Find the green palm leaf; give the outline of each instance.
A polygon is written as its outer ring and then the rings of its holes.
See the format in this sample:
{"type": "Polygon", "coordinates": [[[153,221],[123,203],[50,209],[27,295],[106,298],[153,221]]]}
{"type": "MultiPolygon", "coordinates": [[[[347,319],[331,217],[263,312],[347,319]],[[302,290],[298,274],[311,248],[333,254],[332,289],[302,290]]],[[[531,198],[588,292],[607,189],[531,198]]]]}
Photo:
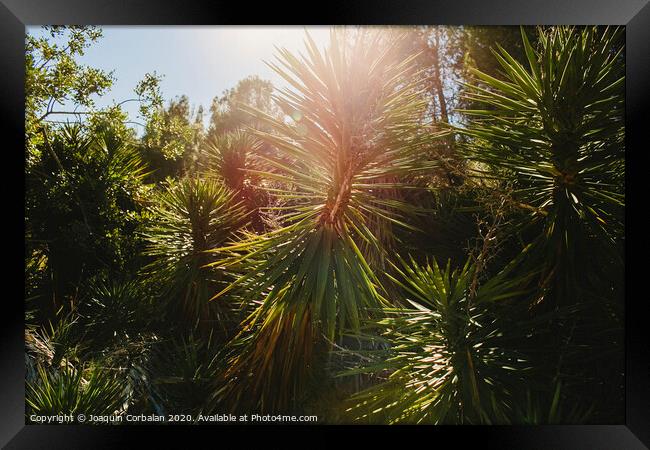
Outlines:
{"type": "Polygon", "coordinates": [[[405,302],[410,308],[387,309],[387,317],[375,323],[369,322],[362,338],[384,343],[387,349],[369,351],[370,361],[357,368],[346,371],[342,375],[362,373],[388,374],[386,379],[354,395],[351,399],[350,415],[356,420],[385,423],[454,424],[485,424],[508,423],[513,407],[513,387],[520,383],[531,368],[524,354],[511,345],[523,337],[499,320],[499,305],[509,299],[521,298],[530,292],[530,276],[514,276],[513,271],[527,254],[525,250],[518,258],[472,293],[471,289],[475,268],[469,261],[460,269],[452,270],[449,263],[442,269],[435,260],[424,265],[401,260],[397,269],[399,276],[393,281],[404,290],[405,302]]]}
{"type": "Polygon", "coordinates": [[[391,224],[402,224],[398,214],[409,207],[399,202],[390,202],[382,185],[387,177],[427,169],[417,163],[423,139],[417,139],[418,120],[425,106],[410,75],[414,72],[413,57],[404,59],[400,54],[400,36],[386,40],[382,33],[362,30],[348,40],[343,32],[333,31],[328,49],[321,51],[307,34],[306,43],[307,56],[297,57],[285,50],[279,50],[278,62],[269,65],[292,86],[275,97],[278,106],[292,119],[284,122],[249,107],[243,107],[271,131],[249,130],[255,136],[278,150],[279,156],[265,156],[264,161],[274,170],[261,173],[263,177],[281,182],[287,188],[275,190],[274,194],[290,203],[288,209],[281,209],[283,228],[216,250],[231,256],[213,263],[218,266],[249,266],[243,275],[216,298],[237,285],[247,285],[251,298],[263,298],[262,304],[244,324],[244,331],[253,335],[245,349],[232,360],[225,378],[239,380],[235,387],[225,389],[236,404],[246,395],[258,407],[270,408],[285,407],[292,400],[311,363],[313,341],[322,333],[331,341],[346,328],[357,328],[368,308],[376,308],[384,303],[377,277],[368,262],[368,248],[383,249],[377,229],[369,229],[368,223],[379,223],[385,233],[389,233],[391,224]]]}
{"type": "MultiPolygon", "coordinates": [[[[622,63],[622,29],[557,27],[540,31],[539,48],[534,50],[522,30],[522,35],[529,68],[525,67],[500,48],[494,54],[503,69],[503,80],[474,70],[475,75],[488,87],[467,86],[468,96],[475,104],[484,105],[484,109],[465,111],[473,119],[467,128],[457,130],[471,138],[464,149],[468,158],[489,168],[489,176],[511,183],[513,204],[526,207],[529,212],[520,222],[520,229],[539,226],[540,257],[547,260],[541,283],[542,290],[552,286],[558,297],[572,302],[581,294],[573,287],[586,285],[579,281],[577,253],[582,248],[595,248],[602,252],[598,264],[621,259],[615,248],[620,245],[623,234],[624,182],[624,67],[622,63]]],[[[476,171],[473,176],[481,179],[486,174],[476,171]]]]}
{"type": "Polygon", "coordinates": [[[107,371],[96,368],[91,368],[85,371],[69,367],[47,370],[39,364],[38,369],[39,378],[35,381],[27,384],[26,391],[27,417],[33,414],[54,416],[61,414],[72,414],[76,421],[76,414],[95,415],[112,415],[120,412],[129,399],[120,379],[115,377],[107,371]]]}
{"type": "Polygon", "coordinates": [[[172,312],[179,311],[184,319],[194,325],[200,322],[203,328],[209,327],[230,309],[227,305],[214,303],[210,305],[208,301],[220,286],[229,281],[226,273],[206,266],[215,261],[215,255],[209,251],[234,237],[234,233],[246,223],[246,215],[241,203],[236,200],[232,192],[215,180],[188,178],[169,185],[166,190],[160,193],[151,209],[156,221],[143,233],[148,242],[145,254],[152,258],[152,262],[143,271],[158,281],[161,296],[170,302],[172,312]]]}

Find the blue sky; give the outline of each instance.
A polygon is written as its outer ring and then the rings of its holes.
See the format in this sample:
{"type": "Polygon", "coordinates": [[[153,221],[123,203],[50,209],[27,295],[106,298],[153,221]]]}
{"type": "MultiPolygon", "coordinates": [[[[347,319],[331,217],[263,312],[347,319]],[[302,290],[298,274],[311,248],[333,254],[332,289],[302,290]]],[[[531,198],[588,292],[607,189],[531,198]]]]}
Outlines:
{"type": "MultiPolygon", "coordinates": [[[[113,70],[116,80],[111,91],[95,101],[99,107],[134,97],[133,90],[146,73],[154,71],[164,77],[161,83],[161,90],[166,101],[179,95],[187,95],[193,106],[203,105],[206,122],[209,118],[209,108],[213,98],[236,85],[238,80],[256,74],[273,82],[276,87],[285,85],[282,79],[266,66],[262,61],[273,61],[275,53],[274,45],[297,52],[304,49],[305,28],[321,47],[326,43],[329,35],[329,27],[221,26],[107,26],[103,28],[103,37],[78,59],[82,63],[109,71],[113,70]]],[[[137,117],[137,103],[131,102],[123,105],[133,120],[137,117]]],[[[31,34],[40,34],[39,27],[28,27],[27,32],[31,34]]]]}

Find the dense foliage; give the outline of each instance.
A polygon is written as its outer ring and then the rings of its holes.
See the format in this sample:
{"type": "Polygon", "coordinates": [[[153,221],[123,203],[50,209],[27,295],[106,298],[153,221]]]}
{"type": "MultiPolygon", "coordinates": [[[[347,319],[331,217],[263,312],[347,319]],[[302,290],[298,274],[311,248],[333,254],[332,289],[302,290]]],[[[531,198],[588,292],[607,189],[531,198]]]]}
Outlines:
{"type": "Polygon", "coordinates": [[[622,422],[623,412],[623,283],[625,142],[624,127],[624,51],[622,30],[598,27],[481,28],[441,27],[333,29],[328,45],[322,49],[307,35],[300,55],[280,48],[270,66],[287,84],[282,90],[253,75],[214,99],[208,128],[203,130],[202,108],[192,109],[186,96],[163,102],[157,74],[147,74],[134,90],[145,132],[136,134],[120,104],[97,110],[91,98],[111,87],[112,75],[80,64],[74,58],[102,37],[95,27],[48,27],[44,36],[27,38],[26,174],[26,312],[27,414],[255,413],[316,414],[323,423],[508,424],[622,422]],[[66,111],[67,101],[84,110],[66,111]]]}

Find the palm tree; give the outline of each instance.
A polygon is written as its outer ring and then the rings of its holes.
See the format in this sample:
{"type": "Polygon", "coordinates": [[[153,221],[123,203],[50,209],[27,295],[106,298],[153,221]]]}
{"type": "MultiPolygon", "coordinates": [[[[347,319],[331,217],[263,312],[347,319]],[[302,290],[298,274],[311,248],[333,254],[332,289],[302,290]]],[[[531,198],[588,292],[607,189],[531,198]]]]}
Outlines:
{"type": "Polygon", "coordinates": [[[144,282],[137,279],[119,281],[115,279],[109,280],[101,279],[90,281],[88,290],[78,308],[79,320],[79,325],[83,327],[84,341],[94,349],[102,349],[106,348],[115,341],[122,342],[130,337],[136,336],[140,330],[145,329],[153,314],[154,310],[144,282]]]}
{"type": "Polygon", "coordinates": [[[202,162],[205,177],[212,177],[216,175],[236,196],[242,203],[248,213],[252,229],[262,232],[265,228],[265,223],[261,208],[268,206],[269,196],[262,186],[263,179],[259,174],[265,168],[256,155],[264,152],[260,141],[249,133],[237,129],[226,133],[210,136],[205,146],[202,162]]]}
{"type": "Polygon", "coordinates": [[[500,80],[475,70],[475,74],[489,87],[467,86],[472,103],[484,107],[466,112],[473,120],[457,131],[469,138],[460,147],[467,159],[466,188],[487,191],[509,206],[504,223],[505,244],[521,255],[493,277],[494,268],[479,268],[480,257],[459,271],[442,270],[435,264],[402,263],[398,285],[402,286],[412,309],[387,310],[388,318],[367,325],[375,333],[374,340],[388,346],[376,360],[350,372],[375,374],[381,381],[353,397],[352,417],[391,422],[442,423],[506,423],[555,422],[562,418],[560,403],[580,400],[581,396],[595,399],[590,409],[582,403],[563,418],[575,422],[618,416],[593,413],[594,409],[611,409],[611,403],[623,404],[617,387],[622,373],[621,358],[620,281],[623,207],[623,80],[621,30],[560,27],[539,30],[539,49],[533,49],[522,29],[522,39],[529,65],[527,69],[501,48],[494,54],[504,70],[500,80]]]}
{"type": "Polygon", "coordinates": [[[468,112],[474,118],[463,132],[472,138],[467,148],[467,155],[487,171],[479,175],[509,180],[512,188],[509,201],[521,210],[518,223],[511,231],[534,245],[532,253],[537,254],[523,270],[539,270],[538,294],[532,299],[538,311],[573,310],[571,314],[548,323],[552,330],[549,342],[540,342],[540,349],[550,344],[556,350],[540,353],[540,360],[562,377],[564,391],[599,398],[601,420],[619,420],[623,413],[623,278],[625,142],[624,123],[624,91],[625,75],[623,29],[608,27],[555,27],[539,30],[537,48],[533,48],[522,31],[522,36],[528,67],[519,63],[501,49],[493,53],[503,69],[502,80],[474,72],[489,88],[471,88],[471,96],[483,109],[468,112]]]}
{"type": "Polygon", "coordinates": [[[531,368],[525,354],[512,344],[523,342],[525,334],[498,317],[513,306],[511,301],[527,293],[529,276],[517,276],[512,273],[526,255],[525,251],[498,274],[474,290],[473,281],[476,276],[476,265],[469,260],[461,269],[452,270],[449,263],[442,270],[435,260],[421,265],[412,260],[408,262],[402,260],[397,268],[399,279],[393,279],[403,290],[408,308],[386,309],[387,317],[374,323],[369,321],[364,337],[385,343],[386,349],[368,352],[370,358],[359,368],[346,371],[345,375],[356,373],[374,373],[385,379],[352,396],[350,410],[353,419],[373,422],[435,424],[483,424],[508,423],[512,408],[516,404],[515,389],[522,384],[531,368]]]}
{"type": "Polygon", "coordinates": [[[222,270],[206,267],[216,259],[208,250],[225,244],[246,221],[246,213],[232,192],[213,179],[186,178],[178,182],[169,184],[165,190],[159,193],[151,210],[155,219],[144,233],[149,245],[144,253],[153,259],[144,269],[145,275],[151,276],[160,288],[160,295],[169,302],[171,317],[176,315],[190,325],[207,332],[214,324],[218,324],[227,335],[228,323],[234,319],[227,314],[236,307],[227,303],[207,303],[214,291],[228,281],[228,275],[222,270]]]}
{"type": "MultiPolygon", "coordinates": [[[[484,108],[464,111],[472,117],[467,129],[457,130],[472,138],[465,148],[467,157],[487,170],[487,176],[510,181],[512,188],[509,201],[527,213],[521,216],[520,231],[529,233],[535,241],[545,268],[540,275],[540,301],[548,297],[558,304],[573,303],[588,295],[600,295],[603,285],[596,287],[588,274],[600,274],[596,278],[611,280],[615,266],[621,266],[620,251],[623,233],[624,185],[624,75],[622,29],[556,27],[539,31],[539,48],[534,50],[522,28],[522,38],[529,67],[525,67],[501,48],[493,53],[503,69],[503,80],[475,70],[475,74],[488,88],[468,85],[470,101],[484,108]],[[580,257],[591,253],[589,259],[580,257]]],[[[486,176],[486,171],[476,170],[473,175],[478,178],[486,176]]]]}
{"type": "Polygon", "coordinates": [[[332,31],[328,50],[321,51],[307,34],[306,41],[307,56],[297,57],[285,50],[279,50],[278,64],[269,65],[294,88],[281,91],[275,101],[290,118],[290,122],[280,121],[252,108],[246,109],[270,128],[269,132],[250,130],[257,138],[278,149],[280,157],[258,156],[276,170],[263,173],[264,178],[280,181],[287,188],[274,190],[274,194],[291,205],[283,208],[282,227],[218,250],[231,256],[218,261],[214,265],[248,266],[241,277],[214,298],[218,298],[235,286],[246,285],[251,299],[262,298],[261,304],[245,322],[239,339],[232,344],[233,352],[224,376],[224,386],[216,398],[236,406],[248,401],[262,410],[278,410],[294,405],[314,363],[315,345],[325,348],[346,328],[358,328],[361,318],[385,302],[377,276],[368,263],[368,249],[387,254],[379,234],[390,234],[390,224],[403,224],[398,215],[410,207],[383,194],[401,185],[386,179],[424,169],[415,162],[423,142],[417,138],[418,120],[425,106],[413,80],[413,58],[400,55],[400,34],[361,30],[354,34],[332,31]],[[370,229],[369,223],[379,223],[381,228],[370,229]]]}

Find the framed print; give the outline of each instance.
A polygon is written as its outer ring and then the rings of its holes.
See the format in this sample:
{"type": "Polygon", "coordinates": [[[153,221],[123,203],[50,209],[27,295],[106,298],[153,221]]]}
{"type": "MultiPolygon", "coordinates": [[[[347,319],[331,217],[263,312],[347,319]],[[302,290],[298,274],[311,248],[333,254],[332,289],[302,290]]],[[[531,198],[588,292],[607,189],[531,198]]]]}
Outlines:
{"type": "Polygon", "coordinates": [[[124,447],[136,436],[174,447],[189,446],[189,436],[211,439],[224,433],[246,446],[283,444],[297,430],[313,438],[344,430],[349,435],[407,434],[497,448],[643,449],[650,445],[650,359],[642,296],[644,236],[641,226],[643,153],[650,43],[650,8],[645,0],[615,2],[455,2],[327,3],[317,14],[286,16],[287,7],[222,3],[29,1],[2,0],[2,112],[5,125],[7,237],[23,236],[23,266],[8,262],[5,280],[22,288],[5,297],[0,441],[7,449],[124,447]]]}

